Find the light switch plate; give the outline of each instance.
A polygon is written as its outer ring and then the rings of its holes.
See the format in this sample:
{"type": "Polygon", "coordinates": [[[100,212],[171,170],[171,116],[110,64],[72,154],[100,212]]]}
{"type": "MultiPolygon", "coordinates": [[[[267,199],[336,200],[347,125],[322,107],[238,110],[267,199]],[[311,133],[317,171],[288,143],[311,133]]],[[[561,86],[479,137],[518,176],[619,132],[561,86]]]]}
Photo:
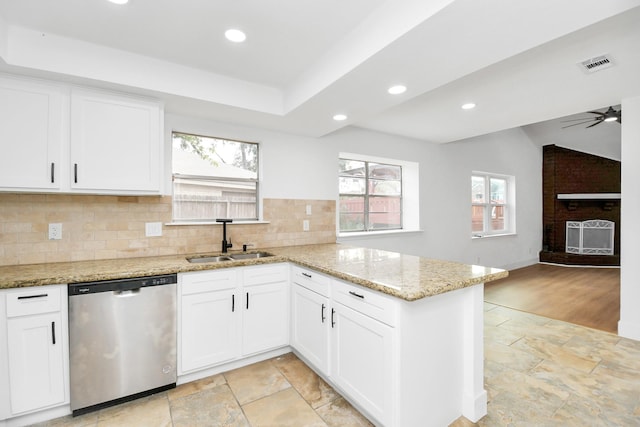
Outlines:
{"type": "Polygon", "coordinates": [[[145,223],[145,233],[146,237],[157,237],[162,236],[162,223],[160,222],[147,222],[149,223],[145,223]]]}
{"type": "Polygon", "coordinates": [[[49,240],[61,240],[62,238],[62,224],[60,223],[50,223],[49,226],[48,230],[48,234],[49,240]]]}
{"type": "Polygon", "coordinates": [[[311,215],[312,213],[312,207],[309,203],[307,206],[306,204],[306,215],[311,215]]]}
{"type": "Polygon", "coordinates": [[[303,220],[303,231],[309,231],[309,229],[310,225],[309,220],[303,220]]]}

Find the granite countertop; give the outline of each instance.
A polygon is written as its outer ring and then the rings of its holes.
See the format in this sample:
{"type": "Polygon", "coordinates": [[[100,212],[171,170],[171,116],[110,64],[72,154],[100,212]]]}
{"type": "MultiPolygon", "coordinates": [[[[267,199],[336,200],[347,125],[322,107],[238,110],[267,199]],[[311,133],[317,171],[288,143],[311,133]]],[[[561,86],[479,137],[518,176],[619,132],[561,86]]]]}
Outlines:
{"type": "Polygon", "coordinates": [[[336,244],[310,245],[260,249],[274,255],[273,257],[213,263],[188,263],[186,256],[202,256],[219,254],[201,254],[72,262],[59,263],[0,266],[0,289],[105,280],[155,275],[282,262],[290,262],[409,301],[415,300],[506,277],[508,272],[500,269],[425,258],[380,250],[336,244]]]}

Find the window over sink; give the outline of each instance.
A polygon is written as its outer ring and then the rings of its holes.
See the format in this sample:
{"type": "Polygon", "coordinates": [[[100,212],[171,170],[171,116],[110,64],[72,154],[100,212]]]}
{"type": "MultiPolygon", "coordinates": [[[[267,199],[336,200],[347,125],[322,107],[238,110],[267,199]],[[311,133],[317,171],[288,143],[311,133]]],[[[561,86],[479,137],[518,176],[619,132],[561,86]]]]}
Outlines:
{"type": "Polygon", "coordinates": [[[213,221],[217,218],[229,218],[240,221],[245,220],[250,221],[258,219],[258,187],[259,147],[257,143],[231,140],[215,137],[173,132],[172,137],[172,152],[173,222],[206,222],[213,221]]]}

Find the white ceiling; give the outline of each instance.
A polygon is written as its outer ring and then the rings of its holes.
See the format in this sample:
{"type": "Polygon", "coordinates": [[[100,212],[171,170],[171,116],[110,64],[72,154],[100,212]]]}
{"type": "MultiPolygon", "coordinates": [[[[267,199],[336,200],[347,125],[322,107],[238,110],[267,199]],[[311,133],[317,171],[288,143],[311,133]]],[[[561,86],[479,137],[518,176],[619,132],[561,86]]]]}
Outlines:
{"type": "MultiPolygon", "coordinates": [[[[131,0],[127,6],[116,6],[104,0],[0,0],[0,69],[15,73],[48,77],[145,94],[164,99],[167,112],[200,116],[227,122],[313,136],[323,136],[342,127],[352,125],[437,143],[448,142],[617,104],[626,97],[640,95],[640,0],[569,0],[559,1],[465,0],[239,0],[228,2],[205,0],[131,0]],[[587,76],[576,63],[606,53],[612,57],[616,66],[587,76]],[[245,44],[234,44],[223,39],[224,30],[233,27],[246,31],[248,38],[245,44]],[[397,83],[408,85],[407,93],[397,96],[386,94],[387,87],[397,83]],[[468,100],[478,104],[475,110],[462,111],[459,106],[468,100]],[[337,112],[349,115],[347,122],[335,122],[330,118],[337,112]]],[[[538,135],[533,127],[526,130],[531,135],[538,135]]]]}

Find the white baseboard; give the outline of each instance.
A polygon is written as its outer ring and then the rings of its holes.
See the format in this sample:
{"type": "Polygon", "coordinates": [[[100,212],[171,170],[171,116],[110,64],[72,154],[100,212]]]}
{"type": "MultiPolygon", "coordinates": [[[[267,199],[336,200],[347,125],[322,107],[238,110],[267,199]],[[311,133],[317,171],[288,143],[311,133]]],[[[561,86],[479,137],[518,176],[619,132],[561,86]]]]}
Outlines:
{"type": "Polygon", "coordinates": [[[506,270],[512,270],[521,268],[537,264],[539,263],[539,261],[538,257],[534,257],[536,258],[532,258],[524,260],[498,267],[499,268],[506,270]]]}
{"type": "Polygon", "coordinates": [[[462,412],[463,416],[474,423],[475,423],[480,419],[487,414],[487,394],[486,390],[482,390],[480,394],[476,396],[465,395],[463,399],[463,407],[462,412]]]}
{"type": "Polygon", "coordinates": [[[618,323],[618,335],[622,337],[628,338],[634,340],[640,341],[640,324],[638,323],[631,322],[620,320],[618,323]]]}
{"type": "Polygon", "coordinates": [[[225,372],[252,364],[285,354],[292,351],[291,346],[286,346],[281,348],[280,348],[255,355],[225,363],[193,372],[183,373],[179,373],[177,381],[177,385],[179,385],[194,381],[210,376],[225,372]]]}

